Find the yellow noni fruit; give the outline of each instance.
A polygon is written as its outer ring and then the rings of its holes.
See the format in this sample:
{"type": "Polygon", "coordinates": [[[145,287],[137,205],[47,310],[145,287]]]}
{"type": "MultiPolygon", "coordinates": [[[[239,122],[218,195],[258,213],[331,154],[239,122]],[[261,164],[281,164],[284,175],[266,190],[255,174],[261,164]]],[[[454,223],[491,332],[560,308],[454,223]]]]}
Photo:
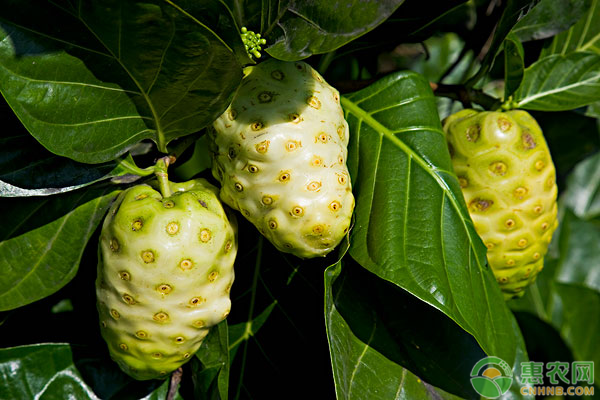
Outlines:
{"type": "Polygon", "coordinates": [[[226,204],[239,211],[269,240],[281,251],[290,253],[302,258],[324,256],[337,246],[348,231],[354,207],[354,201],[347,165],[348,126],[340,103],[339,92],[327,83],[314,69],[304,62],[285,62],[272,59],[246,69],[242,83],[229,108],[214,122],[211,137],[213,155],[213,174],[221,183],[220,197],[226,204]]]}
{"type": "Polygon", "coordinates": [[[106,342],[111,356],[125,372],[135,379],[142,380],[165,377],[191,358],[198,349],[210,328],[227,317],[231,307],[230,292],[234,277],[233,267],[237,250],[235,219],[227,216],[217,196],[218,189],[201,178],[183,183],[170,183],[172,195],[164,197],[152,187],[145,184],[134,186],[121,193],[105,219],[100,236],[98,274],[96,282],[97,306],[99,314],[102,336],[106,342]]]}
{"type": "Polygon", "coordinates": [[[448,117],[443,123],[455,172],[459,180],[467,206],[477,232],[487,248],[487,258],[506,299],[521,296],[528,285],[532,284],[543,267],[543,260],[554,232],[558,225],[557,216],[555,170],[548,147],[538,124],[530,114],[521,110],[502,112],[482,112],[470,109],[465,109],[448,117]]]}

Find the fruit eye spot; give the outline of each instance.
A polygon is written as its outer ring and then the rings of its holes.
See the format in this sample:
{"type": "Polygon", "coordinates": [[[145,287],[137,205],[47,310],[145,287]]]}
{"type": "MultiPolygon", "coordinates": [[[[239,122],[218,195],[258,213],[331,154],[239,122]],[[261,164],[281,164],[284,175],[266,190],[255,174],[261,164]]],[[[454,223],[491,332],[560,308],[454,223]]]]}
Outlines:
{"type": "Polygon", "coordinates": [[[232,159],[236,157],[236,154],[235,149],[231,148],[228,151],[228,156],[231,160],[232,159]]]}
{"type": "Polygon", "coordinates": [[[153,317],[153,319],[159,322],[164,322],[168,321],[169,317],[167,313],[163,312],[157,312],[153,317]]]}
{"type": "Polygon", "coordinates": [[[513,228],[515,225],[515,221],[511,219],[507,219],[505,222],[505,226],[509,229],[513,228]]]}
{"type": "Polygon", "coordinates": [[[317,167],[322,165],[323,163],[323,161],[321,157],[317,156],[315,156],[312,161],[311,163],[313,166],[317,166],[317,167]]]}
{"type": "Polygon", "coordinates": [[[274,220],[270,220],[268,223],[270,229],[274,229],[273,230],[277,228],[278,226],[277,222],[274,220]]]}
{"type": "Polygon", "coordinates": [[[218,277],[219,273],[217,271],[213,271],[208,275],[208,279],[210,282],[214,282],[218,277]]]}
{"type": "Polygon", "coordinates": [[[168,200],[168,201],[163,202],[163,206],[166,208],[173,208],[175,204],[174,203],[172,200],[168,200]]]}
{"type": "Polygon", "coordinates": [[[230,293],[232,286],[230,283],[226,288],[225,291],[225,293],[230,293]]]}
{"type": "Polygon", "coordinates": [[[273,93],[265,91],[266,92],[262,92],[258,95],[258,99],[260,103],[266,103],[271,102],[271,101],[273,98],[273,93]]]}
{"type": "Polygon", "coordinates": [[[271,77],[276,80],[280,80],[279,81],[283,80],[285,76],[283,72],[279,70],[275,70],[271,72],[271,77]]]}
{"type": "Polygon", "coordinates": [[[166,231],[169,235],[173,235],[177,234],[179,230],[179,226],[177,222],[170,222],[166,227],[166,231]]]}
{"type": "Polygon", "coordinates": [[[334,93],[334,96],[333,97],[336,102],[339,102],[339,95],[338,93],[334,93]]]}
{"type": "Polygon", "coordinates": [[[130,274],[126,271],[121,271],[119,274],[120,278],[123,280],[129,281],[130,279],[130,274]]]}
{"type": "Polygon", "coordinates": [[[104,328],[108,327],[107,326],[106,322],[102,321],[101,324],[102,327],[104,328]]]}
{"type": "Polygon", "coordinates": [[[184,359],[186,359],[190,357],[190,353],[184,353],[183,356],[184,359]]]}
{"type": "Polygon", "coordinates": [[[505,132],[509,130],[512,126],[512,124],[508,119],[504,118],[499,118],[498,121],[498,126],[501,131],[505,132]]]}
{"type": "Polygon", "coordinates": [[[309,106],[317,110],[321,108],[321,103],[319,99],[314,96],[309,96],[306,101],[309,106]]]}
{"type": "Polygon", "coordinates": [[[209,241],[211,238],[211,234],[210,230],[206,229],[203,229],[200,233],[200,240],[205,243],[209,241]]]}
{"type": "Polygon", "coordinates": [[[509,259],[506,261],[506,265],[511,266],[513,266],[515,263],[514,259],[509,259]]]}
{"type": "Polygon", "coordinates": [[[133,221],[132,225],[132,229],[133,231],[137,231],[141,229],[143,227],[143,223],[142,219],[137,219],[133,221]]]}
{"type": "Polygon", "coordinates": [[[297,63],[295,65],[298,70],[303,71],[304,69],[302,65],[297,63]]]}
{"type": "Polygon", "coordinates": [[[273,203],[273,199],[272,198],[268,196],[264,196],[262,199],[262,203],[265,205],[271,205],[273,203]]]}
{"type": "Polygon", "coordinates": [[[249,165],[248,168],[249,172],[254,173],[258,172],[259,170],[259,168],[257,166],[253,165],[249,165]]]}
{"type": "Polygon", "coordinates": [[[489,167],[490,171],[496,175],[498,175],[502,176],[506,174],[507,170],[507,168],[506,164],[501,161],[497,161],[492,163],[489,167]]]}
{"type": "Polygon", "coordinates": [[[534,260],[538,260],[541,256],[542,255],[538,252],[537,252],[533,254],[533,258],[534,260]]]}
{"type": "Polygon", "coordinates": [[[324,229],[325,228],[321,225],[315,225],[312,230],[314,234],[319,234],[323,233],[324,229]]]}
{"type": "Polygon", "coordinates": [[[292,244],[288,243],[285,243],[284,246],[286,248],[291,249],[293,248],[292,244]]]}
{"type": "Polygon", "coordinates": [[[508,282],[508,278],[506,277],[502,277],[497,280],[502,283],[506,283],[508,282]]]}
{"type": "Polygon", "coordinates": [[[228,241],[225,246],[225,251],[228,252],[231,250],[232,246],[232,242],[230,241],[228,241]]]}
{"type": "Polygon", "coordinates": [[[327,143],[328,141],[328,135],[325,133],[321,133],[317,136],[317,140],[321,142],[322,143],[327,143]]]}
{"type": "Polygon", "coordinates": [[[344,140],[345,136],[345,129],[343,125],[339,125],[337,129],[338,137],[339,135],[340,139],[344,140]]]}
{"type": "Polygon", "coordinates": [[[295,113],[291,113],[293,114],[289,114],[289,117],[288,115],[290,122],[291,122],[296,124],[302,121],[302,120],[299,114],[295,113]]]}
{"type": "Polygon", "coordinates": [[[338,159],[338,163],[342,165],[344,164],[344,159],[341,155],[338,159]]]}
{"type": "Polygon", "coordinates": [[[549,189],[553,187],[554,183],[554,178],[552,177],[548,179],[546,183],[546,187],[549,189]]]}
{"type": "Polygon", "coordinates": [[[230,109],[228,115],[228,116],[231,121],[235,120],[237,116],[237,112],[233,109],[230,109]]]}
{"type": "Polygon", "coordinates": [[[259,131],[259,130],[263,129],[264,125],[263,123],[259,121],[256,121],[251,124],[251,129],[254,131],[259,131]]]}
{"type": "Polygon", "coordinates": [[[152,357],[158,359],[162,358],[162,354],[158,352],[154,353],[153,352],[152,357]]]}
{"type": "Polygon", "coordinates": [[[338,175],[338,181],[341,185],[345,185],[347,181],[346,176],[342,174],[338,175]]]}
{"type": "Polygon", "coordinates": [[[236,191],[241,192],[242,192],[244,188],[243,188],[242,184],[241,184],[238,182],[237,181],[234,185],[234,186],[236,190],[236,191]]]}
{"type": "Polygon", "coordinates": [[[479,139],[481,128],[479,125],[474,125],[469,127],[466,131],[466,139],[471,142],[475,142],[479,139]]]}
{"type": "Polygon", "coordinates": [[[304,210],[303,208],[299,206],[296,206],[292,209],[291,214],[293,216],[299,217],[302,216],[304,214],[304,210]]]}
{"type": "Polygon", "coordinates": [[[518,241],[517,245],[522,248],[526,247],[528,243],[528,240],[524,238],[523,238],[518,241]]]}
{"type": "Polygon", "coordinates": [[[336,200],[332,202],[331,202],[329,206],[330,209],[335,212],[336,211],[338,211],[342,206],[340,202],[336,200]]]}
{"type": "Polygon", "coordinates": [[[307,185],[307,189],[310,191],[316,191],[321,188],[321,183],[319,182],[313,181],[307,185]]]}
{"type": "Polygon", "coordinates": [[[522,199],[528,192],[528,189],[524,187],[519,187],[514,190],[514,194],[518,199],[522,199]]]}
{"type": "Polygon", "coordinates": [[[469,208],[473,211],[485,211],[493,205],[493,201],[491,200],[484,199],[478,198],[473,199],[469,204],[469,208]]]}
{"type": "Polygon", "coordinates": [[[135,196],[135,198],[133,199],[137,200],[141,200],[148,197],[148,195],[146,194],[142,194],[135,196]]]}
{"type": "Polygon", "coordinates": [[[286,144],[286,150],[289,151],[293,151],[297,149],[298,146],[299,148],[299,143],[296,141],[288,141],[286,144]]]}
{"type": "Polygon", "coordinates": [[[549,226],[548,223],[544,222],[543,224],[542,222],[541,228],[542,230],[546,230],[548,227],[549,226]]]}
{"type": "Polygon", "coordinates": [[[130,295],[128,294],[124,294],[122,297],[123,301],[128,304],[132,305],[136,303],[135,299],[130,295]]]}
{"type": "Polygon", "coordinates": [[[111,251],[116,252],[119,250],[119,244],[117,240],[117,239],[114,238],[110,240],[110,244],[109,244],[111,251]]]}
{"type": "Polygon", "coordinates": [[[485,244],[488,249],[490,250],[494,248],[496,246],[492,243],[487,243],[485,244]]]}
{"type": "Polygon", "coordinates": [[[172,287],[170,285],[166,284],[162,284],[157,287],[157,291],[161,293],[162,294],[167,294],[171,292],[172,291],[172,287]]]}
{"type": "Polygon", "coordinates": [[[201,328],[205,326],[205,324],[203,320],[197,320],[192,323],[193,326],[197,328],[201,328]]]}
{"type": "Polygon", "coordinates": [[[527,131],[523,132],[522,137],[521,137],[524,148],[528,150],[532,149],[536,147],[536,143],[533,137],[530,132],[527,131]]]}
{"type": "Polygon", "coordinates": [[[141,255],[142,258],[145,263],[152,263],[155,259],[154,253],[152,251],[148,250],[147,251],[143,251],[141,255]]]}
{"type": "Polygon", "coordinates": [[[124,343],[120,343],[122,344],[119,344],[119,349],[120,347],[123,351],[127,351],[128,350],[128,346],[124,343]]]}
{"type": "Polygon", "coordinates": [[[268,151],[269,143],[269,141],[264,141],[255,145],[257,152],[264,154],[265,153],[268,151]]]}
{"type": "Polygon", "coordinates": [[[111,309],[110,313],[111,317],[113,317],[115,319],[119,319],[120,317],[120,316],[119,312],[114,309],[111,309]]]}
{"type": "Polygon", "coordinates": [[[290,174],[286,172],[283,172],[279,177],[279,181],[284,182],[286,182],[290,180],[290,174]]]}
{"type": "Polygon", "coordinates": [[[185,338],[180,336],[175,338],[175,342],[179,344],[183,343],[185,340],[185,338]]]}
{"type": "Polygon", "coordinates": [[[545,165],[544,161],[540,160],[538,160],[535,164],[535,168],[539,171],[541,171],[545,166],[545,165]]]}
{"type": "Polygon", "coordinates": [[[203,302],[205,300],[201,297],[193,297],[189,302],[190,305],[192,306],[196,306],[203,302]]]}
{"type": "Polygon", "coordinates": [[[534,213],[538,214],[542,213],[543,209],[543,206],[539,205],[535,206],[533,210],[534,212],[534,213]]]}
{"type": "Polygon", "coordinates": [[[468,187],[468,181],[467,179],[463,177],[459,177],[458,180],[459,180],[459,184],[461,188],[465,188],[468,187]]]}

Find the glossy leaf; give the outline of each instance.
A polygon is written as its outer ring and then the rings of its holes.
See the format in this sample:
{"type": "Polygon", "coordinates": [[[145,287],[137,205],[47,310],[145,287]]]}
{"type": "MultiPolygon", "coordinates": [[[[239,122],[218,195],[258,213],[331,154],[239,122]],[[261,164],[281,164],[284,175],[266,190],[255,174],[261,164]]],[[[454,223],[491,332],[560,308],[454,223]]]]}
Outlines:
{"type": "Polygon", "coordinates": [[[498,356],[510,363],[514,362],[517,343],[511,329],[510,316],[493,275],[486,263],[486,250],[473,227],[456,177],[453,172],[447,146],[437,113],[435,100],[427,81],[416,73],[402,72],[387,76],[367,88],[343,97],[342,102],[351,131],[348,160],[354,192],[356,196],[355,222],[351,237],[350,255],[365,268],[384,279],[388,280],[441,311],[474,337],[485,352],[498,356]]]}
{"type": "Polygon", "coordinates": [[[590,104],[600,100],[600,54],[585,52],[579,52],[565,55],[552,55],[539,60],[526,69],[520,89],[515,94],[516,107],[529,110],[555,111],[570,110],[590,104]]]}
{"type": "Polygon", "coordinates": [[[579,218],[586,219],[590,219],[600,216],[600,152],[578,164],[568,179],[568,191],[565,195],[565,203],[579,218]]]}
{"type": "Polygon", "coordinates": [[[52,152],[81,162],[98,163],[114,159],[142,139],[152,139],[164,153],[167,143],[173,139],[193,133],[210,123],[223,111],[241,79],[241,69],[234,48],[243,48],[232,17],[222,3],[216,0],[170,2],[154,0],[110,3],[105,0],[39,2],[11,0],[3,5],[0,16],[0,91],[28,130],[36,139],[52,152]],[[236,41],[230,44],[214,32],[226,31],[236,41]]]}
{"type": "Polygon", "coordinates": [[[523,79],[524,71],[524,49],[518,37],[511,33],[507,37],[504,42],[504,67],[505,79],[504,99],[508,99],[519,87],[523,79]]]}
{"type": "Polygon", "coordinates": [[[266,50],[271,56],[283,60],[293,61],[303,59],[315,54],[320,54],[332,51],[373,29],[385,20],[402,4],[404,0],[386,0],[382,1],[368,0],[357,2],[346,0],[337,0],[312,2],[291,0],[282,3],[273,2],[270,8],[274,8],[278,11],[272,14],[278,17],[272,24],[273,32],[268,27],[265,34],[269,40],[270,45],[266,50]]]}
{"type": "Polygon", "coordinates": [[[221,399],[228,399],[229,381],[229,368],[230,364],[229,355],[229,348],[228,329],[226,321],[221,321],[217,326],[213,327],[203,342],[195,356],[201,361],[202,367],[199,371],[194,371],[193,379],[195,390],[195,398],[202,398],[207,397],[211,391],[211,387],[215,387],[213,383],[216,378],[216,390],[221,399]]]}
{"type": "Polygon", "coordinates": [[[16,308],[43,298],[57,291],[72,279],[77,271],[82,254],[89,239],[100,222],[117,192],[112,187],[102,189],[83,189],[66,194],[42,198],[10,199],[0,199],[3,215],[3,225],[5,229],[0,236],[0,263],[3,267],[3,272],[0,276],[0,310],[7,310],[16,308]]]}
{"type": "Polygon", "coordinates": [[[523,42],[533,40],[538,40],[551,37],[567,29],[578,21],[582,15],[588,11],[593,0],[541,0],[538,4],[513,27],[512,32],[523,42]]]}
{"type": "Polygon", "coordinates": [[[600,0],[592,0],[587,12],[579,19],[579,21],[568,30],[559,34],[553,38],[549,45],[545,46],[540,57],[544,57],[554,54],[560,54],[564,55],[573,52],[594,52],[600,54],[600,0]]]}
{"type": "MultiPolygon", "coordinates": [[[[89,376],[92,359],[86,350],[67,344],[58,343],[54,344],[38,344],[0,349],[0,370],[3,378],[0,382],[0,399],[63,399],[70,398],[95,400],[99,398],[108,398],[112,395],[119,394],[125,398],[165,399],[168,390],[169,380],[133,384],[131,378],[125,378],[124,374],[115,376],[107,369],[94,371],[103,376],[104,380],[100,386],[93,387],[88,381],[93,379],[89,376]]],[[[180,400],[183,398],[177,394],[174,399],[180,400]]],[[[92,382],[96,385],[101,382],[92,382]]]]}

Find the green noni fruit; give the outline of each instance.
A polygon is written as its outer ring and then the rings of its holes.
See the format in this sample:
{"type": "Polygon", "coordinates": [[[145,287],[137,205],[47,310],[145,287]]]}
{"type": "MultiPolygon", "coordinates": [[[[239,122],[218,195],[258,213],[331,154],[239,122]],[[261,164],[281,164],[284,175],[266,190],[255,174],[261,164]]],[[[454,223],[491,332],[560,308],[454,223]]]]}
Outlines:
{"type": "Polygon", "coordinates": [[[233,265],[237,250],[235,217],[228,217],[217,196],[218,190],[201,178],[183,183],[170,183],[172,195],[164,197],[151,186],[144,184],[130,188],[120,194],[105,219],[100,236],[98,274],[96,282],[97,303],[102,335],[107,344],[111,356],[128,375],[140,380],[165,377],[192,357],[211,327],[227,317],[231,305],[229,293],[234,279],[233,265]]]}
{"type": "Polygon", "coordinates": [[[454,170],[458,177],[475,228],[487,248],[487,258],[506,299],[521,296],[543,268],[543,260],[557,225],[557,216],[555,170],[548,147],[538,124],[527,112],[520,110],[504,112],[481,112],[470,109],[465,109],[447,118],[444,123],[444,129],[450,149],[454,170]]]}
{"type": "Polygon", "coordinates": [[[245,69],[245,77],[229,108],[214,122],[212,131],[213,155],[213,174],[221,183],[221,199],[231,207],[240,211],[266,237],[281,251],[290,253],[302,258],[324,256],[337,246],[348,231],[354,207],[354,201],[347,165],[348,126],[340,102],[339,92],[327,83],[314,69],[304,62],[285,62],[272,59],[245,69]]]}

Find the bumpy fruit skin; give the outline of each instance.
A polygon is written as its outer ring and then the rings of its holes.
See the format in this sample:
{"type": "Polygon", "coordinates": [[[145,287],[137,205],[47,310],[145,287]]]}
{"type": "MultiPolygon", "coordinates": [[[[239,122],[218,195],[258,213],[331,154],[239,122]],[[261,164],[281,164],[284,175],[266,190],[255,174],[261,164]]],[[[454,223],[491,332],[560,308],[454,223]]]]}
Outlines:
{"type": "Polygon", "coordinates": [[[302,62],[284,62],[272,59],[245,69],[245,77],[229,108],[214,122],[212,131],[213,155],[213,174],[221,183],[221,199],[231,207],[240,211],[266,237],[281,251],[290,253],[302,258],[324,256],[337,246],[348,231],[354,206],[349,173],[346,165],[348,137],[348,128],[340,102],[339,92],[325,82],[321,76],[307,64],[302,62]]]}
{"type": "Polygon", "coordinates": [[[233,266],[237,250],[236,227],[234,217],[228,218],[217,196],[219,190],[204,180],[198,179],[183,183],[171,183],[172,195],[166,198],[147,184],[132,187],[121,193],[105,219],[100,237],[98,273],[96,283],[97,304],[102,336],[107,343],[111,356],[127,374],[138,380],[162,378],[189,360],[198,349],[211,327],[227,317],[231,305],[229,293],[234,279],[233,266]]]}
{"type": "Polygon", "coordinates": [[[458,177],[474,226],[487,248],[488,261],[506,298],[520,297],[543,268],[543,260],[554,232],[558,225],[557,216],[555,170],[550,153],[539,125],[527,112],[520,110],[504,112],[481,112],[470,109],[465,109],[447,118],[444,125],[455,172],[458,177]]]}

